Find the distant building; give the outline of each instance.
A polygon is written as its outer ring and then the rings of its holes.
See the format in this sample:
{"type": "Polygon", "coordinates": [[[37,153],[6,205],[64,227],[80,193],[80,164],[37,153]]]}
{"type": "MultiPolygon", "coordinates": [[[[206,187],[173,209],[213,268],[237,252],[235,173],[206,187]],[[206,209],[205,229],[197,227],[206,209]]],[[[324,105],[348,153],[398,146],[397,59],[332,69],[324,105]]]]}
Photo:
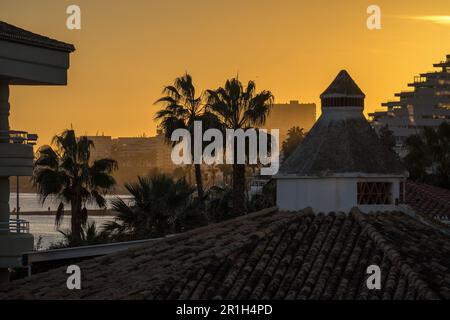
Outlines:
{"type": "Polygon", "coordinates": [[[166,172],[172,172],[175,167],[170,157],[171,153],[171,146],[167,144],[163,135],[159,133],[153,137],[123,137],[113,138],[110,136],[88,136],[94,143],[94,147],[91,152],[91,159],[94,160],[102,158],[111,158],[117,161],[119,168],[115,175],[120,187],[125,182],[129,182],[135,180],[138,175],[147,175],[151,170],[156,169],[166,172]]]}
{"type": "Polygon", "coordinates": [[[165,172],[171,172],[176,168],[171,158],[171,154],[172,150],[171,145],[167,143],[165,136],[163,135],[161,131],[158,131],[157,136],[153,137],[153,142],[156,149],[156,166],[160,169],[165,172]]]}
{"type": "Polygon", "coordinates": [[[102,158],[111,158],[112,154],[112,137],[110,136],[88,136],[89,139],[93,141],[95,147],[91,149],[91,154],[90,156],[91,160],[96,160],[102,158]]]}
{"type": "Polygon", "coordinates": [[[413,87],[414,91],[403,91],[394,95],[400,99],[386,102],[381,105],[388,109],[386,110],[369,113],[373,126],[377,129],[387,125],[396,139],[396,150],[402,157],[405,153],[404,144],[405,139],[410,135],[420,133],[421,129],[425,127],[437,128],[442,122],[450,120],[450,55],[446,55],[446,60],[432,65],[440,70],[438,71],[423,73],[415,77],[413,82],[408,84],[409,87],[413,87]]]}
{"type": "Polygon", "coordinates": [[[296,100],[293,100],[288,103],[282,104],[274,104],[264,126],[263,127],[267,129],[280,129],[280,143],[286,139],[288,130],[294,126],[298,126],[306,132],[312,127],[316,120],[316,105],[313,103],[300,103],[296,100]]]}
{"type": "Polygon", "coordinates": [[[348,212],[355,206],[365,212],[379,210],[383,211],[395,209],[399,203],[404,202],[404,183],[408,174],[394,153],[385,147],[363,115],[365,95],[346,71],[342,70],[321,96],[322,114],[313,128],[292,154],[285,160],[276,176],[277,182],[277,205],[280,210],[295,211],[310,207],[317,213],[322,212],[348,212]]]}

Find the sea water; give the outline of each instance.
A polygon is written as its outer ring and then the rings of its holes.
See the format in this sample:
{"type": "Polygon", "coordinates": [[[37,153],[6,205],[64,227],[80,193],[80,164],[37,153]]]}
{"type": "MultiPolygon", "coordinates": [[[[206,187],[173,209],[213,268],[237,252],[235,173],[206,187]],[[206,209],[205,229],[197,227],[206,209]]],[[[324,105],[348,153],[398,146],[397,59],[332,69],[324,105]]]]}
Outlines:
{"type": "MultiPolygon", "coordinates": [[[[65,204],[65,210],[68,214],[63,219],[58,229],[55,225],[55,217],[54,213],[58,207],[60,202],[54,198],[49,197],[43,205],[38,194],[26,193],[19,193],[19,203],[20,211],[19,218],[29,222],[30,232],[34,236],[35,246],[39,244],[39,250],[47,249],[51,244],[62,240],[63,236],[58,230],[66,230],[70,229],[70,204],[65,204]],[[27,215],[27,212],[39,212],[41,215],[27,215]],[[45,215],[41,213],[51,211],[51,214],[45,215]]],[[[99,230],[105,222],[114,220],[114,216],[89,216],[88,221],[90,223],[95,222],[99,230]]],[[[16,206],[17,197],[15,193],[11,193],[10,198],[11,219],[16,219],[16,206]]],[[[119,197],[123,199],[127,202],[131,201],[131,196],[115,195],[106,195],[107,204],[107,208],[111,209],[111,201],[119,197]]],[[[93,210],[100,209],[94,204],[88,204],[87,209],[93,210]]]]}

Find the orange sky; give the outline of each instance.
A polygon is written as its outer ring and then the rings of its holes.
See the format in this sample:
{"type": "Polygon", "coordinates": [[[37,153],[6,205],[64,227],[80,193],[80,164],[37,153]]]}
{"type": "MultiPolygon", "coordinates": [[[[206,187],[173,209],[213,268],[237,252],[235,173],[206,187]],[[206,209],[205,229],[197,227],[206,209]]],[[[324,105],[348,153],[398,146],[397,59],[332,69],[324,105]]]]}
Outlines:
{"type": "Polygon", "coordinates": [[[432,63],[443,60],[450,51],[450,0],[373,1],[231,0],[130,0],[126,1],[86,0],[16,0],[12,1],[0,0],[0,20],[74,44],[78,50],[72,55],[68,87],[13,87],[11,91],[11,128],[39,133],[41,144],[48,143],[53,135],[72,125],[79,134],[102,134],[116,136],[150,135],[155,133],[155,125],[152,120],[156,107],[152,103],[159,97],[163,86],[187,71],[192,74],[199,90],[216,87],[238,73],[241,80],[255,79],[259,89],[269,89],[274,93],[277,102],[296,100],[319,103],[319,95],[332,80],[340,69],[346,68],[366,94],[366,112],[379,108],[381,102],[393,98],[394,92],[407,89],[406,85],[417,73],[432,70],[432,63]],[[370,31],[366,28],[366,7],[374,2],[382,8],[382,30],[370,31]],[[82,12],[82,30],[71,30],[65,28],[66,6],[78,3],[82,12]]]}

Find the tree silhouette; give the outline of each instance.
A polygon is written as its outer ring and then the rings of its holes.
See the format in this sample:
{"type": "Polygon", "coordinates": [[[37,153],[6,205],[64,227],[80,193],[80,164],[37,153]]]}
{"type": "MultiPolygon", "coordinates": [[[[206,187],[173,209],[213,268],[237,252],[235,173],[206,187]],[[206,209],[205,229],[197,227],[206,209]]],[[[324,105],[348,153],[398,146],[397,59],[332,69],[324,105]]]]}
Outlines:
{"type": "MultiPolygon", "coordinates": [[[[207,111],[212,113],[218,118],[222,129],[247,129],[260,126],[264,124],[273,104],[273,94],[269,91],[262,91],[257,94],[255,83],[250,80],[245,88],[237,77],[226,81],[225,85],[215,90],[207,90],[208,96],[207,111]]],[[[246,193],[245,172],[245,164],[236,164],[236,150],[234,151],[235,159],[233,166],[233,214],[241,214],[245,212],[245,197],[246,193]]]]}
{"type": "Polygon", "coordinates": [[[285,160],[286,159],[293,153],[293,152],[297,147],[303,140],[305,136],[303,130],[304,129],[297,126],[294,126],[288,130],[287,137],[285,141],[283,141],[282,146],[282,152],[285,160]]]}
{"type": "Polygon", "coordinates": [[[43,146],[39,149],[32,178],[43,204],[50,195],[54,196],[61,201],[57,210],[55,222],[58,227],[64,215],[64,203],[71,203],[71,236],[74,243],[81,242],[82,226],[86,225],[88,213],[85,205],[90,202],[94,202],[101,208],[106,207],[106,200],[103,196],[117,184],[111,174],[118,167],[115,160],[105,158],[90,162],[91,149],[95,147],[93,142],[84,135],[77,140],[74,130],[66,130],[61,135],[57,135],[53,138],[53,142],[56,146],[56,150],[49,146],[43,146]]]}

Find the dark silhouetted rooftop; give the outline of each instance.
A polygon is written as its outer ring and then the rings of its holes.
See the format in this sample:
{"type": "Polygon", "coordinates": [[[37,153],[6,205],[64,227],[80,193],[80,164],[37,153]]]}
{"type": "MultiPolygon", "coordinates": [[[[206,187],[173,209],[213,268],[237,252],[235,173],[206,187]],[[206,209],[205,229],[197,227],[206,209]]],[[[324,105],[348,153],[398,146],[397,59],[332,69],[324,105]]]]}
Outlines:
{"type": "Polygon", "coordinates": [[[34,33],[1,21],[0,22],[0,39],[15,42],[31,45],[52,49],[67,52],[73,52],[76,48],[71,44],[65,43],[51,38],[34,33]]]}
{"type": "Polygon", "coordinates": [[[0,299],[240,299],[450,299],[450,240],[446,231],[436,226],[427,225],[408,215],[398,212],[363,214],[354,208],[350,214],[336,213],[314,215],[310,210],[292,213],[267,210],[167,238],[134,249],[79,263],[82,273],[82,290],[66,290],[66,268],[55,269],[23,280],[19,280],[0,288],[0,299]],[[374,264],[381,267],[381,290],[369,290],[366,285],[368,266],[374,264]]]}

